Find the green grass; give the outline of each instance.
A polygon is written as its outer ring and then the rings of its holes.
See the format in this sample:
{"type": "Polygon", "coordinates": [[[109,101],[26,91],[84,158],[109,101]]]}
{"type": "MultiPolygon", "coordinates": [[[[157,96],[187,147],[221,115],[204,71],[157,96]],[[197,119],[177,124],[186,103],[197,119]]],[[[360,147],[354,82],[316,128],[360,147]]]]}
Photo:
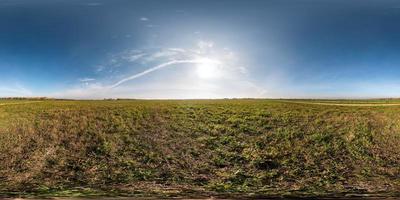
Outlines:
{"type": "MultiPolygon", "coordinates": [[[[400,106],[380,107],[351,107],[294,103],[276,100],[206,100],[160,101],[123,100],[119,101],[64,101],[46,100],[41,102],[0,106],[0,189],[3,196],[89,196],[93,195],[158,196],[163,197],[208,195],[261,195],[272,196],[293,195],[308,196],[358,194],[398,195],[400,190],[400,106]]],[[[396,103],[397,100],[374,100],[373,103],[396,103]]],[[[370,101],[354,101],[350,103],[370,103],[370,101]]],[[[315,100],[311,102],[325,102],[315,100]]]]}

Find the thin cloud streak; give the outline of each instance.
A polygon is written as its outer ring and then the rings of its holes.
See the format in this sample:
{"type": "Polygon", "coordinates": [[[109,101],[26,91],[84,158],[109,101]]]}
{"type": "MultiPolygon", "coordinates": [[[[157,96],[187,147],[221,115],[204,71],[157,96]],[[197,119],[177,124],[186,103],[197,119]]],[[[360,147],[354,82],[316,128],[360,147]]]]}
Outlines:
{"type": "Polygon", "coordinates": [[[160,64],[156,66],[139,73],[131,76],[127,78],[123,79],[112,85],[108,87],[108,88],[112,89],[117,87],[122,84],[128,81],[133,80],[137,78],[141,77],[147,74],[155,71],[172,65],[181,64],[188,64],[203,63],[204,61],[197,59],[195,60],[175,60],[160,64]]]}
{"type": "Polygon", "coordinates": [[[0,87],[0,96],[32,96],[33,93],[29,90],[22,86],[19,85],[15,87],[0,87]]]}
{"type": "Polygon", "coordinates": [[[91,82],[97,80],[93,78],[83,78],[78,80],[81,82],[91,82]]]}
{"type": "MultiPolygon", "coordinates": [[[[194,48],[181,48],[171,47],[167,48],[141,49],[127,50],[123,52],[111,55],[106,63],[100,64],[101,70],[97,70],[96,80],[88,82],[81,83],[74,88],[58,93],[51,95],[60,98],[94,99],[109,98],[148,98],[167,99],[171,98],[175,99],[200,98],[253,97],[260,97],[265,95],[269,91],[264,88],[260,87],[246,76],[248,75],[245,65],[239,61],[237,55],[227,48],[217,48],[213,42],[205,41],[200,41],[196,43],[194,48]],[[179,70],[187,75],[183,77],[175,78],[171,76],[171,72],[167,72],[166,76],[162,76],[150,82],[146,79],[140,80],[135,80],[145,76],[150,76],[152,73],[165,68],[182,67],[185,69],[179,70]],[[137,66],[146,67],[143,71],[133,73],[129,70],[137,66]],[[125,76],[120,76],[125,72],[125,76]]],[[[89,78],[84,76],[82,79],[89,78]]]]}

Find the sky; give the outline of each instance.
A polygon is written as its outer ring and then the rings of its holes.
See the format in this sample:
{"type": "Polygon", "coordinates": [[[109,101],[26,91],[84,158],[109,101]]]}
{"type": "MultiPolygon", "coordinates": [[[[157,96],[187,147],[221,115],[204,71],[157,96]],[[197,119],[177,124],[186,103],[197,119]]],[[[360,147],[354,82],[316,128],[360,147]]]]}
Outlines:
{"type": "Polygon", "coordinates": [[[22,96],[29,97],[43,96],[57,98],[90,99],[117,98],[172,99],[215,98],[369,98],[400,97],[400,1],[382,0],[175,0],[18,0],[0,0],[0,97],[22,96]]]}

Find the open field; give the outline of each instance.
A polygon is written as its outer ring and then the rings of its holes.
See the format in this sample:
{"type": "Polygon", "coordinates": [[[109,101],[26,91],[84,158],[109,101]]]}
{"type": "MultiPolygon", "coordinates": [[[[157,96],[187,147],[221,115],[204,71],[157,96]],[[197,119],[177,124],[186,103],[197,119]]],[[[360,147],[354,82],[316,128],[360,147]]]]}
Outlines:
{"type": "Polygon", "coordinates": [[[400,196],[400,100],[365,100],[361,101],[323,100],[194,100],[161,101],[156,100],[80,101],[45,100],[41,101],[11,100],[0,100],[0,196],[85,196],[98,195],[105,196],[202,197],[214,196],[230,197],[285,196],[336,196],[353,195],[400,196]]]}

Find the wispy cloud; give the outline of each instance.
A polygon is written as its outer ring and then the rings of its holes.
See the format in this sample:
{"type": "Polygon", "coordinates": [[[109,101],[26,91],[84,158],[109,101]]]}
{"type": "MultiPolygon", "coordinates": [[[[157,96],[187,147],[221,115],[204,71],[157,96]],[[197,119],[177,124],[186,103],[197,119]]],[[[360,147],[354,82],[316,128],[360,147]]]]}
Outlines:
{"type": "Polygon", "coordinates": [[[159,25],[151,24],[147,24],[146,27],[149,28],[154,28],[159,27],[159,25]]]}
{"type": "Polygon", "coordinates": [[[141,21],[149,21],[149,18],[145,17],[142,17],[138,19],[141,21]]]}
{"type": "Polygon", "coordinates": [[[34,94],[30,90],[21,85],[18,84],[14,86],[0,86],[0,97],[11,97],[20,96],[22,97],[31,96],[34,94]]]}
{"type": "Polygon", "coordinates": [[[136,53],[138,54],[133,54],[125,56],[125,60],[126,59],[130,62],[134,62],[140,59],[141,58],[142,58],[148,54],[145,53],[136,53]]]}
{"type": "Polygon", "coordinates": [[[53,96],[65,98],[115,98],[119,97],[126,98],[214,98],[237,97],[260,97],[266,94],[266,90],[246,78],[247,76],[247,68],[239,62],[236,54],[227,48],[218,49],[212,41],[199,41],[194,48],[179,48],[175,47],[154,49],[139,49],[126,51],[111,56],[108,62],[100,65],[102,70],[97,73],[104,73],[103,79],[92,80],[88,78],[83,80],[84,84],[63,92],[55,94],[53,96]],[[150,74],[165,68],[179,67],[183,67],[178,70],[186,73],[186,76],[173,76],[173,74],[167,72],[165,76],[151,81],[144,81],[140,77],[150,76],[150,74]],[[130,75],[126,75],[130,71],[137,71],[130,75]],[[139,68],[146,68],[141,71],[137,72],[139,68]]]}
{"type": "Polygon", "coordinates": [[[111,88],[111,89],[117,87],[126,82],[143,76],[157,70],[170,66],[178,64],[189,64],[198,63],[202,63],[205,61],[197,59],[193,60],[175,60],[160,64],[156,66],[139,73],[123,79],[114,84],[108,87],[111,88]]]}
{"type": "Polygon", "coordinates": [[[78,80],[81,82],[91,82],[97,80],[93,78],[82,78],[78,80]]]}
{"type": "Polygon", "coordinates": [[[94,6],[92,7],[97,6],[102,6],[103,4],[104,3],[94,2],[90,2],[83,5],[88,6],[94,6]]]}

